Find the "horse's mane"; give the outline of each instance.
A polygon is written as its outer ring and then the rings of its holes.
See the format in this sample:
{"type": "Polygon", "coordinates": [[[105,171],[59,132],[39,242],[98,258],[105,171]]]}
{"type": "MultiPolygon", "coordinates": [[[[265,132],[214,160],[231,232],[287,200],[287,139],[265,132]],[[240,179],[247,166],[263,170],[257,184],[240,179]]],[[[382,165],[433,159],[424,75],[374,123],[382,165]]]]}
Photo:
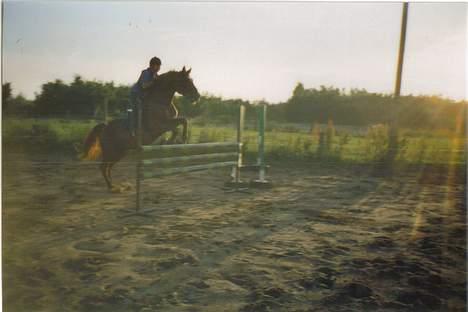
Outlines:
{"type": "Polygon", "coordinates": [[[185,72],[185,68],[181,71],[171,70],[160,75],[158,77],[154,82],[153,86],[148,89],[146,97],[150,97],[154,96],[158,97],[162,94],[164,95],[167,90],[171,90],[175,91],[174,87],[184,82],[180,79],[182,78],[192,80],[189,76],[190,70],[185,72]]]}
{"type": "Polygon", "coordinates": [[[159,76],[156,80],[152,88],[150,89],[158,89],[165,86],[172,81],[174,81],[179,73],[179,72],[172,70],[159,75],[159,76]]]}
{"type": "Polygon", "coordinates": [[[159,79],[164,79],[173,78],[173,76],[176,76],[174,75],[181,73],[178,71],[173,70],[166,72],[160,75],[159,74],[159,79]]]}
{"type": "Polygon", "coordinates": [[[159,75],[158,77],[155,81],[153,85],[147,91],[145,98],[148,100],[149,99],[153,97],[154,94],[158,99],[160,95],[165,93],[161,93],[161,90],[164,90],[170,86],[176,81],[178,76],[181,72],[175,71],[176,70],[172,70],[159,75]]]}
{"type": "MultiPolygon", "coordinates": [[[[184,73],[181,71],[171,70],[169,71],[164,73],[160,75],[159,76],[154,85],[151,89],[153,90],[167,87],[167,85],[172,83],[174,81],[178,80],[180,76],[178,76],[184,73]]],[[[190,76],[189,79],[191,79],[190,76]]]]}

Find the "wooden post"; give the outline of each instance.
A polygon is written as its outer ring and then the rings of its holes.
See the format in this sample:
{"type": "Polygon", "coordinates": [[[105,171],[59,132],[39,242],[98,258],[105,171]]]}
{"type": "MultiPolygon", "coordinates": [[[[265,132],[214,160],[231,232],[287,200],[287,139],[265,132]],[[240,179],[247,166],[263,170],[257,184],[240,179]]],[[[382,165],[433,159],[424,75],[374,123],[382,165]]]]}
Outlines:
{"type": "Polygon", "coordinates": [[[398,59],[397,72],[395,87],[394,94],[395,98],[400,96],[401,89],[402,73],[403,69],[404,57],[406,37],[407,24],[408,10],[408,2],[404,2],[406,3],[403,3],[403,7],[401,27],[400,39],[398,59]]]}
{"type": "Polygon", "coordinates": [[[408,2],[404,2],[403,5],[400,38],[398,58],[396,80],[395,84],[394,97],[395,98],[393,112],[391,115],[390,125],[388,131],[388,138],[389,140],[388,149],[385,161],[385,165],[391,167],[396,156],[398,152],[399,147],[398,128],[397,124],[398,102],[398,98],[400,97],[401,89],[403,68],[405,47],[406,39],[407,23],[408,13],[408,2]]]}

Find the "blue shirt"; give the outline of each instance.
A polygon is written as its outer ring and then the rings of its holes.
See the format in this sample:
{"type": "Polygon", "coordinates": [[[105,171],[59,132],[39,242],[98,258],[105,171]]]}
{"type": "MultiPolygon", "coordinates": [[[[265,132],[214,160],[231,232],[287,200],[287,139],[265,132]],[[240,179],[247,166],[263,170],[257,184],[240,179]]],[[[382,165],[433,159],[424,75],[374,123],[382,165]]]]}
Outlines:
{"type": "Polygon", "coordinates": [[[131,93],[141,98],[143,95],[143,83],[145,83],[149,82],[153,80],[153,73],[149,67],[141,72],[140,76],[137,82],[133,85],[131,89],[131,93]]]}

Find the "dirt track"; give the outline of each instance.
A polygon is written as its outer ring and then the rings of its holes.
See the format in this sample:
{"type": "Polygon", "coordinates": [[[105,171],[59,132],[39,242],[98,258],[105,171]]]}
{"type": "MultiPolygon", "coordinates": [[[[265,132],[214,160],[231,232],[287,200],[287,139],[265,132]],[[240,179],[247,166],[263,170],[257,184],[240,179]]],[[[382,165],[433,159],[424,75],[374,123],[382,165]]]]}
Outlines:
{"type": "MultiPolygon", "coordinates": [[[[76,166],[70,161],[55,164],[33,162],[19,154],[5,157],[3,171],[3,271],[4,311],[339,311],[465,311],[465,288],[466,223],[465,184],[461,169],[442,171],[428,169],[391,178],[377,177],[356,169],[277,165],[270,171],[276,186],[269,190],[256,190],[250,194],[225,192],[221,187],[226,179],[226,171],[221,170],[183,175],[145,182],[144,206],[158,208],[151,218],[121,218],[124,208],[134,208],[134,192],[130,190],[118,195],[106,192],[102,178],[94,166],[76,166]]],[[[115,180],[133,182],[134,167],[116,166],[115,180]]]]}

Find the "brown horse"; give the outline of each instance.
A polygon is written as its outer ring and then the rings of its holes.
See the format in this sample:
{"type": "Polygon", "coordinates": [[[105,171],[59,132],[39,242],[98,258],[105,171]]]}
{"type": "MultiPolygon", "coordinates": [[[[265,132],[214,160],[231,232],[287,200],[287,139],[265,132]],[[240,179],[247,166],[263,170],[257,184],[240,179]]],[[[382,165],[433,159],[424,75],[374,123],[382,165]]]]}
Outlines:
{"type": "MultiPolygon", "coordinates": [[[[172,131],[172,136],[169,141],[173,142],[177,134],[176,130],[179,125],[183,125],[183,131],[182,140],[185,144],[187,140],[187,119],[178,116],[178,112],[172,102],[172,100],[176,92],[182,95],[194,103],[200,96],[189,75],[191,70],[186,71],[185,67],[180,71],[171,71],[161,75],[158,78],[145,96],[142,105],[142,145],[149,145],[166,132],[172,131]]],[[[81,158],[85,160],[96,160],[101,158],[100,169],[109,189],[113,191],[111,175],[111,169],[117,162],[123,158],[128,150],[137,148],[137,138],[130,133],[127,120],[123,119],[115,119],[107,124],[102,123],[95,126],[88,135],[84,142],[84,151],[81,158]]]]}

